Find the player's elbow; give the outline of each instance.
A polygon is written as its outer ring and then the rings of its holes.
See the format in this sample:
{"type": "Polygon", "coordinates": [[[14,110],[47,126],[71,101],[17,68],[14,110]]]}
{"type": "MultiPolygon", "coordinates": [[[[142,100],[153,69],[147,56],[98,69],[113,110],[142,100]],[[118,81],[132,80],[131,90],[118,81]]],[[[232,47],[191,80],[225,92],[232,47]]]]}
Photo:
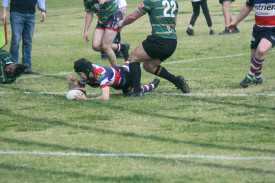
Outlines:
{"type": "Polygon", "coordinates": [[[130,14],[127,19],[128,22],[131,23],[135,21],[137,19],[135,15],[134,17],[134,14],[130,14]]]}

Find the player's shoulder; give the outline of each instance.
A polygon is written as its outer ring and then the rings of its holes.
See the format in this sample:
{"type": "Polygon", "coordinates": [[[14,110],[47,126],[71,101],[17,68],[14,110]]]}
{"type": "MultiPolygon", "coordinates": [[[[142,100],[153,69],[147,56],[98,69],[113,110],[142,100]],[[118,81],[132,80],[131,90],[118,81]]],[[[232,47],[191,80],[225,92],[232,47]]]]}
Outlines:
{"type": "Polygon", "coordinates": [[[95,73],[106,73],[109,69],[108,68],[110,67],[101,65],[93,64],[92,65],[93,69],[95,73]]]}

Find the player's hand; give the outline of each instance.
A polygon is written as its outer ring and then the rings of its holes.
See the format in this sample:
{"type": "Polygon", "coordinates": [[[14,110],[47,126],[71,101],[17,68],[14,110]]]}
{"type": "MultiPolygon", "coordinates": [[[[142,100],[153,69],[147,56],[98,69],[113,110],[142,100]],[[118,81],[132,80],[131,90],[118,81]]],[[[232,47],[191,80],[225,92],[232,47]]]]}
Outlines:
{"type": "Polygon", "coordinates": [[[234,21],[230,22],[227,28],[229,29],[227,30],[233,30],[237,25],[237,23],[233,20],[234,21]]]}
{"type": "Polygon", "coordinates": [[[84,32],[84,36],[83,37],[85,42],[88,43],[90,40],[88,32],[84,32]]]}
{"type": "Polygon", "coordinates": [[[46,19],[46,13],[45,12],[41,12],[41,15],[40,22],[44,22],[46,19]]]}
{"type": "Polygon", "coordinates": [[[68,83],[73,84],[75,81],[75,77],[74,77],[70,75],[66,77],[68,78],[66,79],[68,83]]]}
{"type": "Polygon", "coordinates": [[[78,100],[87,100],[87,98],[83,92],[80,91],[76,93],[79,94],[75,96],[75,99],[78,100]]]}
{"type": "Polygon", "coordinates": [[[118,27],[121,28],[123,27],[123,20],[121,20],[120,22],[119,20],[118,27]]]}

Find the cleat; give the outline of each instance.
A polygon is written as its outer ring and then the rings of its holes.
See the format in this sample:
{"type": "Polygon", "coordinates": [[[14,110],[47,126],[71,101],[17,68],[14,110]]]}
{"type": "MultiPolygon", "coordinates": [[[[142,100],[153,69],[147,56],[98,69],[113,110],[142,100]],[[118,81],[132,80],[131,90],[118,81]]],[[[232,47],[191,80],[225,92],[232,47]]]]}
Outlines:
{"type": "Polygon", "coordinates": [[[154,84],[155,86],[156,89],[158,85],[159,85],[160,81],[160,79],[159,78],[155,78],[151,83],[150,81],[150,84],[154,84]]]}
{"type": "Polygon", "coordinates": [[[249,86],[252,82],[252,79],[250,77],[246,76],[240,83],[241,86],[245,88],[249,86]]]}
{"type": "Polygon", "coordinates": [[[238,28],[236,27],[230,32],[233,33],[239,33],[240,32],[238,28]]]}
{"type": "Polygon", "coordinates": [[[107,53],[101,52],[101,59],[106,60],[104,59],[108,59],[107,55],[105,54],[107,53]]]}
{"type": "Polygon", "coordinates": [[[210,30],[210,35],[214,35],[215,34],[214,30],[210,30]]]}
{"type": "Polygon", "coordinates": [[[258,84],[262,84],[263,80],[264,79],[258,80],[255,78],[254,77],[252,83],[257,85],[258,84]]]}
{"type": "Polygon", "coordinates": [[[185,81],[183,76],[179,76],[175,77],[179,80],[178,84],[175,86],[182,91],[184,93],[190,93],[190,89],[186,82],[187,81],[185,81]]]}
{"type": "Polygon", "coordinates": [[[132,92],[128,95],[126,96],[129,97],[143,97],[144,95],[145,94],[141,91],[139,92],[132,92]]]}
{"type": "Polygon", "coordinates": [[[119,52],[116,52],[116,57],[122,59],[120,58],[124,59],[124,56],[122,52],[121,51],[117,51],[119,52]]]}
{"type": "Polygon", "coordinates": [[[219,35],[225,35],[230,34],[232,33],[228,30],[224,30],[223,32],[219,33],[219,35]]]}
{"type": "Polygon", "coordinates": [[[122,50],[122,53],[124,56],[125,61],[127,61],[129,57],[129,54],[130,44],[128,43],[123,44],[127,47],[126,48],[123,52],[122,50]]]}
{"type": "Polygon", "coordinates": [[[194,30],[188,27],[186,31],[186,33],[190,36],[194,36],[194,30]]]}

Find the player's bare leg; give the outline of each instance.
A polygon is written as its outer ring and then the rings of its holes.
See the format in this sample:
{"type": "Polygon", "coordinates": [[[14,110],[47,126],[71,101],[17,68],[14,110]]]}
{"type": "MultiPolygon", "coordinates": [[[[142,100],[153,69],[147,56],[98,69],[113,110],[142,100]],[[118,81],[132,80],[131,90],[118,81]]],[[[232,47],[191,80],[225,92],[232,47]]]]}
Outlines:
{"type": "Polygon", "coordinates": [[[106,30],[99,29],[95,29],[93,35],[92,46],[95,51],[101,51],[102,47],[102,41],[105,31],[106,30]]]}
{"type": "Polygon", "coordinates": [[[112,30],[106,29],[105,28],[105,32],[102,40],[102,51],[105,52],[112,66],[113,65],[117,65],[116,55],[115,54],[112,47],[113,43],[114,40],[117,34],[117,32],[112,30]]]}

